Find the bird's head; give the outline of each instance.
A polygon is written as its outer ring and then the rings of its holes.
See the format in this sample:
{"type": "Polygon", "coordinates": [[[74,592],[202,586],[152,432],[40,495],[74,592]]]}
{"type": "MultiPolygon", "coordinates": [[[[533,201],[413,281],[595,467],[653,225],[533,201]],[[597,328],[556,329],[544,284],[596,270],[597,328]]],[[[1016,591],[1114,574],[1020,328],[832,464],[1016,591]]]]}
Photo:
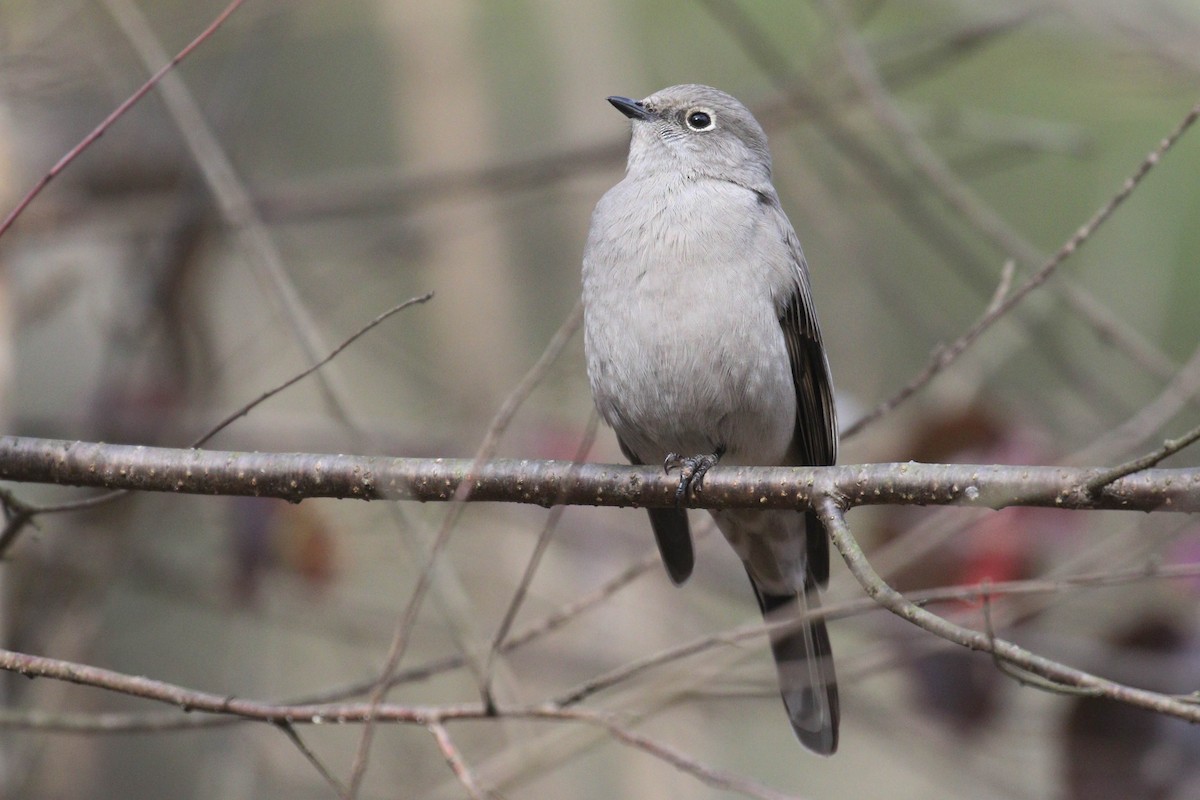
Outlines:
{"type": "Polygon", "coordinates": [[[632,121],[632,136],[628,166],[630,175],[666,173],[676,176],[699,177],[730,181],[754,189],[769,188],[771,164],[766,135],[751,113],[736,99],[722,91],[698,84],[684,84],[663,89],[639,101],[617,96],[609,97],[608,101],[632,121]]]}

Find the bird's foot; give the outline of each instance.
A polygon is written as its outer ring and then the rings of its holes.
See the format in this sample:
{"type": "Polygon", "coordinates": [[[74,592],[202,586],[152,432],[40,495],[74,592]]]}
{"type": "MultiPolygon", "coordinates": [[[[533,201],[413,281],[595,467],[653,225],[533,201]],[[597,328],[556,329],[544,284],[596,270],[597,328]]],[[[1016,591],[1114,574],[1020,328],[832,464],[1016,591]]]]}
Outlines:
{"type": "Polygon", "coordinates": [[[677,467],[680,471],[680,480],[676,490],[675,497],[677,507],[682,507],[689,491],[699,490],[702,486],[704,477],[710,468],[717,464],[724,450],[719,448],[715,453],[683,457],[676,453],[669,453],[664,462],[664,471],[669,472],[677,467]]]}

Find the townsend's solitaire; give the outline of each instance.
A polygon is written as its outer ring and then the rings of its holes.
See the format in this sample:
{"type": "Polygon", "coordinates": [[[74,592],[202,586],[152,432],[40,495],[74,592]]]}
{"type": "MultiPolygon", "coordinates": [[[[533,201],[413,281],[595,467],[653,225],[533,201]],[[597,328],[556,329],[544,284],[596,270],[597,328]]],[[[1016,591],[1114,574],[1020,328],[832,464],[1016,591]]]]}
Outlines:
{"type": "MultiPolygon", "coordinates": [[[[836,456],[836,421],[829,370],[812,302],[806,261],[771,181],[771,165],[765,133],[749,111],[729,94],[700,84],[666,88],[641,101],[612,96],[607,100],[633,122],[626,177],[604,195],[594,211],[583,261],[586,365],[596,406],[630,462],[681,468],[678,500],[700,485],[705,471],[717,462],[735,465],[832,465],[836,456]]],[[[816,515],[785,511],[726,510],[711,512],[718,526],[744,563],[765,619],[773,622],[818,607],[817,587],[829,579],[829,545],[816,515]]],[[[820,754],[833,754],[838,742],[839,703],[829,640],[823,620],[770,635],[782,696],[793,728],[803,744],[820,754]]],[[[649,510],[658,548],[672,581],[682,584],[692,572],[694,556],[686,512],[677,507],[649,510]]]]}

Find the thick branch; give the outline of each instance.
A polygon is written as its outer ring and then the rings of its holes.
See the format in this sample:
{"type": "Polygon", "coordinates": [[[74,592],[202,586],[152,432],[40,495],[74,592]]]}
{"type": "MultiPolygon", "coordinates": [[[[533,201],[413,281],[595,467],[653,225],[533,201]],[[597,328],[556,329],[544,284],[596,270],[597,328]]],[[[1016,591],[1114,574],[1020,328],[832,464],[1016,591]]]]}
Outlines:
{"type": "MultiPolygon", "coordinates": [[[[598,464],[574,465],[569,461],[495,460],[479,467],[467,459],[424,459],[293,453],[248,453],[147,447],[0,436],[0,479],[98,488],[206,494],[270,496],[295,501],[316,497],[434,501],[451,500],[467,472],[474,471],[470,500],[557,505],[672,507],[679,478],[651,467],[598,464]]],[[[1021,505],[1065,508],[1200,512],[1200,468],[1146,470],[1118,479],[1092,495],[1084,488],[1105,470],[1093,468],[919,464],[912,462],[815,468],[716,467],[707,474],[703,487],[687,504],[699,508],[810,508],[813,495],[835,496],[845,508],[866,505],[952,505],[997,508],[1021,505]]]]}
{"type": "Polygon", "coordinates": [[[47,677],[174,705],[187,712],[205,712],[285,725],[361,723],[368,720],[438,727],[449,720],[520,719],[584,723],[602,728],[617,740],[675,766],[711,786],[769,800],[784,800],[794,797],[776,791],[754,781],[711,768],[667,745],[631,730],[606,712],[580,708],[564,709],[550,705],[489,709],[482,705],[410,706],[364,702],[296,705],[282,705],[204,692],[149,678],[129,675],[93,666],[0,649],[0,669],[31,677],[47,677]]]}

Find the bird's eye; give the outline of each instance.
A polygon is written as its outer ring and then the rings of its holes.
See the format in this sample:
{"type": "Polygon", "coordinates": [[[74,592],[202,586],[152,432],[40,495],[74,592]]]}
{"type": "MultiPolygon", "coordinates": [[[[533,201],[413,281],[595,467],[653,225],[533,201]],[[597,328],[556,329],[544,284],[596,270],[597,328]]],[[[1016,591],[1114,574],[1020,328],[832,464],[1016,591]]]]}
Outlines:
{"type": "Polygon", "coordinates": [[[693,109],[686,114],[685,120],[688,127],[695,131],[701,132],[710,130],[714,128],[715,124],[712,113],[705,109],[693,109]]]}

